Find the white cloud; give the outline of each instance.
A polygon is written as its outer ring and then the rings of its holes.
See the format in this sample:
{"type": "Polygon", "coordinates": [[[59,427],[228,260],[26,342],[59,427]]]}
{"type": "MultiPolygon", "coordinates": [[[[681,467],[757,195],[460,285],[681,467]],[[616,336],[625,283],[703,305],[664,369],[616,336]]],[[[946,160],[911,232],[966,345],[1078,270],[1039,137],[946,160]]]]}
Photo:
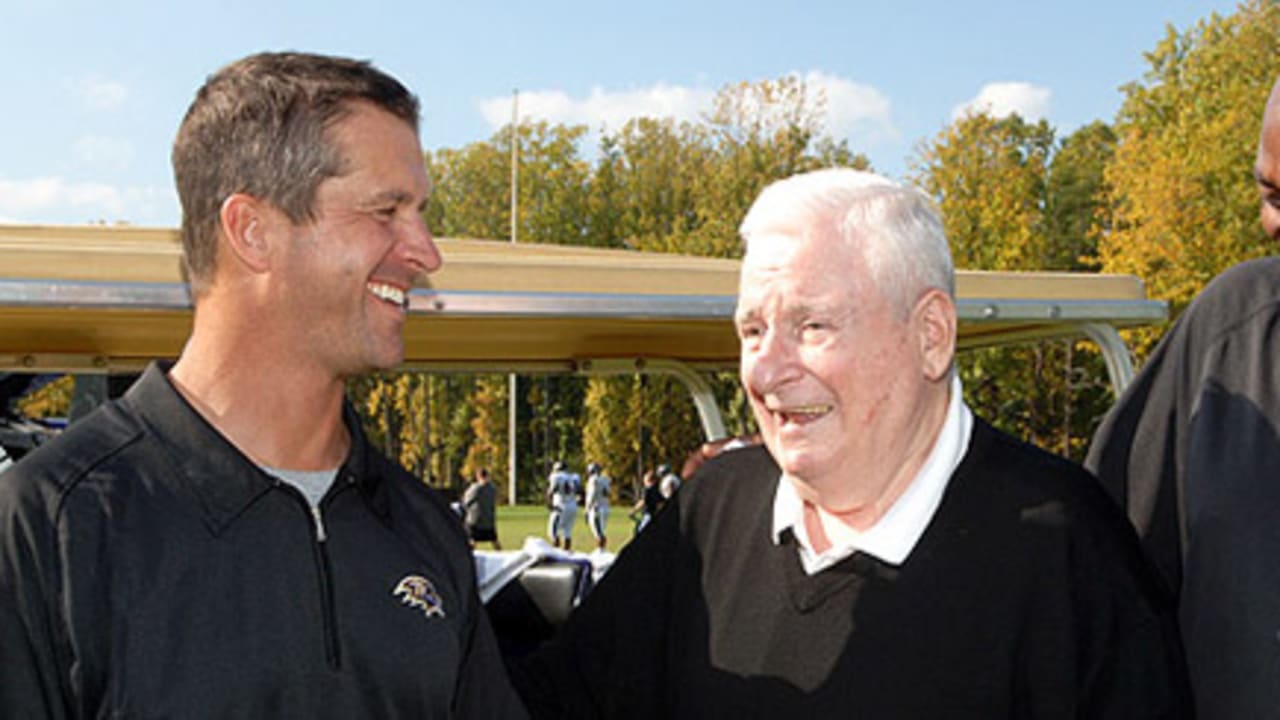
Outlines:
{"type": "Polygon", "coordinates": [[[877,88],[817,71],[811,71],[803,77],[807,88],[820,90],[825,94],[826,112],[826,132],[835,138],[848,138],[854,151],[900,138],[900,134],[891,119],[891,103],[887,96],[877,88]]]}
{"type": "Polygon", "coordinates": [[[112,171],[120,171],[128,168],[134,157],[134,146],[130,141],[120,138],[91,135],[80,136],[72,146],[82,162],[89,166],[96,167],[112,171]]]}
{"type": "Polygon", "coordinates": [[[173,189],[143,186],[120,187],[98,182],[72,182],[59,177],[45,177],[23,180],[0,179],[0,216],[11,222],[70,223],[125,221],[145,225],[170,225],[176,223],[178,203],[173,189]]]}
{"type": "Polygon", "coordinates": [[[1005,117],[1017,112],[1024,120],[1035,121],[1043,118],[1048,114],[1051,97],[1050,89],[1023,82],[994,82],[983,86],[976,97],[954,108],[952,114],[953,121],[965,115],[984,111],[994,117],[1005,117]]]}
{"type": "MultiPolygon", "coordinates": [[[[576,99],[561,91],[532,91],[519,93],[519,114],[522,120],[544,120],[552,123],[583,124],[594,130],[603,126],[611,130],[618,130],[630,119],[638,117],[668,117],[678,120],[696,120],[698,113],[709,107],[714,92],[706,89],[659,84],[650,88],[613,92],[595,87],[586,98],[576,99]]],[[[490,126],[496,129],[510,122],[512,110],[512,97],[499,97],[482,100],[479,104],[481,113],[490,126]]]]}
{"type": "MultiPolygon", "coordinates": [[[[630,118],[655,117],[694,121],[711,110],[716,91],[705,87],[691,87],[661,83],[651,87],[622,91],[609,91],[596,86],[586,97],[575,98],[562,91],[554,90],[521,92],[519,96],[519,113],[522,120],[544,120],[552,123],[583,124],[594,130],[604,127],[611,131],[619,130],[630,118]]],[[[887,96],[877,88],[818,71],[811,71],[806,74],[792,73],[802,78],[810,92],[821,91],[826,101],[825,132],[837,138],[848,138],[855,150],[900,137],[891,120],[891,104],[887,96]]],[[[496,130],[511,121],[512,97],[505,96],[482,99],[478,104],[480,112],[490,127],[496,130]]]]}
{"type": "Polygon", "coordinates": [[[80,99],[85,106],[95,110],[114,110],[123,106],[130,96],[130,89],[123,83],[98,76],[88,76],[72,83],[72,90],[80,99]]]}

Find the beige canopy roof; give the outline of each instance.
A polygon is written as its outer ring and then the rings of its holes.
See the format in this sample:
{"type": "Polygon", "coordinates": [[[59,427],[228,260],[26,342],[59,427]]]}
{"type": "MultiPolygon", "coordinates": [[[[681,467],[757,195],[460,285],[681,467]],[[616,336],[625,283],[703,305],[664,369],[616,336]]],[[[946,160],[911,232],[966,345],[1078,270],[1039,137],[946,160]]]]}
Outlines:
{"type": "MultiPolygon", "coordinates": [[[[584,363],[614,360],[675,360],[692,367],[734,367],[738,349],[731,322],[738,271],[738,261],[628,251],[439,238],[446,265],[412,294],[406,332],[406,366],[449,369],[581,370],[584,363]]],[[[190,301],[180,276],[177,232],[169,229],[0,225],[0,369],[89,369],[136,368],[152,358],[177,356],[190,329],[190,301]]],[[[1113,328],[1158,322],[1166,316],[1163,303],[1146,300],[1143,284],[1132,276],[1053,273],[995,273],[960,271],[957,279],[963,348],[1043,337],[1087,333],[1104,343],[1118,343],[1113,328]]]]}

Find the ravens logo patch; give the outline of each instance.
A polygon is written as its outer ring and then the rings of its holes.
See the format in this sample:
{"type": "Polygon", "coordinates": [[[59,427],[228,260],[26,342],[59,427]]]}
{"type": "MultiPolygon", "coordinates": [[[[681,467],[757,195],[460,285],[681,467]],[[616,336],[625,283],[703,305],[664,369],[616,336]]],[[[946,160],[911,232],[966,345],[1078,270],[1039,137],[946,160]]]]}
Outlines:
{"type": "Polygon", "coordinates": [[[399,581],[392,594],[400,599],[403,604],[421,609],[428,618],[434,616],[444,617],[445,613],[440,595],[428,579],[419,575],[408,575],[399,581]]]}

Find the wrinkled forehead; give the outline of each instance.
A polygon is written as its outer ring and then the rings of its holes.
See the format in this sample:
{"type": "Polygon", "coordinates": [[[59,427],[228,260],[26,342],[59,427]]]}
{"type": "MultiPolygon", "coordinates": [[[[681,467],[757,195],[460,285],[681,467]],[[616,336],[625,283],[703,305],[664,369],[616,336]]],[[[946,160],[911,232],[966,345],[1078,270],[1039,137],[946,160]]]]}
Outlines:
{"type": "Polygon", "coordinates": [[[822,275],[833,274],[845,274],[863,264],[861,253],[839,237],[836,232],[824,232],[812,227],[793,231],[789,229],[768,231],[754,234],[747,244],[742,263],[742,278],[761,271],[780,272],[791,274],[801,274],[815,272],[822,275]]]}
{"type": "Polygon", "coordinates": [[[856,291],[866,277],[866,266],[858,253],[842,242],[810,237],[765,233],[755,237],[743,259],[739,281],[738,308],[742,309],[761,303],[767,297],[773,298],[772,302],[807,302],[821,297],[831,301],[856,291]]]}
{"type": "Polygon", "coordinates": [[[817,253],[815,245],[810,239],[802,235],[784,232],[770,232],[752,236],[742,261],[740,277],[740,289],[744,292],[748,291],[756,284],[768,278],[788,277],[807,271],[807,265],[817,253]]]}

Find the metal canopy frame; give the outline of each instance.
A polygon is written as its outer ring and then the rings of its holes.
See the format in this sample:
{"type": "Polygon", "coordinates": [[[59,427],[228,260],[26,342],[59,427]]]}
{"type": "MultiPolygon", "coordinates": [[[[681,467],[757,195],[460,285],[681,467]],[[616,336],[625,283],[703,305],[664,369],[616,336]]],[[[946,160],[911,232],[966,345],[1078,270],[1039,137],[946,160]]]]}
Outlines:
{"type": "MultiPolygon", "coordinates": [[[[439,238],[446,266],[411,292],[405,328],[405,368],[447,372],[498,372],[602,374],[659,373],[679,378],[690,391],[709,439],[724,436],[724,426],[704,371],[737,369],[738,344],[732,324],[739,263],[732,260],[584,248],[439,238]]],[[[177,357],[189,331],[192,303],[179,271],[177,232],[166,229],[0,225],[0,370],[100,373],[137,370],[154,358],[177,357]]],[[[1086,336],[1100,346],[1116,393],[1133,379],[1132,361],[1117,329],[1163,322],[1168,312],[1164,303],[1146,299],[1141,281],[1131,276],[1059,273],[957,272],[960,349],[1055,338],[1086,336]]]]}

